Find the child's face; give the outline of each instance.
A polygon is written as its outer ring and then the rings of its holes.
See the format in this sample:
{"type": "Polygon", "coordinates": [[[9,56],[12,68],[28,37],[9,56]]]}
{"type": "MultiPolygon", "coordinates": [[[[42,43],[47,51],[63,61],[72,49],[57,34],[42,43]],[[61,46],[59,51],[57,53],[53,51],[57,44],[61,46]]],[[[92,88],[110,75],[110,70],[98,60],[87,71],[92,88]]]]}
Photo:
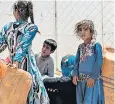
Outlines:
{"type": "Polygon", "coordinates": [[[79,29],[78,33],[82,40],[86,41],[92,39],[92,35],[90,31],[89,27],[84,25],[85,26],[80,26],[79,29]]]}
{"type": "Polygon", "coordinates": [[[13,10],[13,14],[16,20],[20,18],[18,11],[19,10],[13,10]]]}
{"type": "Polygon", "coordinates": [[[51,46],[45,43],[44,42],[42,49],[42,54],[40,54],[44,57],[48,56],[52,53],[51,48],[51,46]]]}

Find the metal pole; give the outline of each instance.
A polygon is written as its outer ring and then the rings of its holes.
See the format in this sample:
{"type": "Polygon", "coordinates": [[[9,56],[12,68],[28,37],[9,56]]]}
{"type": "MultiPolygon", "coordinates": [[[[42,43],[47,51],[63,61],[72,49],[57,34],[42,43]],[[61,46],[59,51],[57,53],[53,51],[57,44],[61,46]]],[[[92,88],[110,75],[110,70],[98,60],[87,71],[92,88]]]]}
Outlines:
{"type": "MultiPolygon", "coordinates": [[[[55,26],[54,32],[55,34],[54,33],[55,37],[56,42],[58,42],[57,35],[57,4],[56,0],[54,1],[55,3],[55,18],[54,16],[55,20],[54,22],[55,26]]],[[[55,55],[56,66],[56,70],[58,67],[58,52],[56,48],[55,55]]]]}
{"type": "Polygon", "coordinates": [[[101,18],[102,26],[102,43],[104,46],[104,39],[103,26],[103,0],[101,2],[101,8],[102,14],[101,18]]]}

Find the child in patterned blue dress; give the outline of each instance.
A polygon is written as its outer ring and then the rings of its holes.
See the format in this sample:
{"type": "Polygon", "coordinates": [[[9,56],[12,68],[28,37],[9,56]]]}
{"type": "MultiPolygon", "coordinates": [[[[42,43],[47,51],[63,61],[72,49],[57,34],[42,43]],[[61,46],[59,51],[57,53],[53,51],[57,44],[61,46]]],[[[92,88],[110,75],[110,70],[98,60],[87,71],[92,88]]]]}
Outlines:
{"type": "Polygon", "coordinates": [[[75,25],[75,33],[84,41],[83,43],[79,45],[76,56],[75,65],[73,72],[73,82],[76,86],[76,104],[104,104],[104,98],[103,83],[101,77],[101,69],[103,61],[102,52],[102,48],[100,44],[95,42],[95,37],[96,33],[94,29],[94,25],[92,21],[90,20],[83,20],[79,22],[75,25]]]}
{"type": "Polygon", "coordinates": [[[33,7],[33,3],[30,1],[18,0],[20,1],[16,1],[13,5],[13,14],[16,20],[14,22],[10,22],[4,26],[0,32],[0,53],[6,49],[6,47],[8,47],[9,55],[8,64],[10,61],[12,65],[16,67],[20,68],[30,73],[32,77],[32,83],[31,88],[29,92],[26,104],[49,104],[49,99],[44,85],[42,79],[41,75],[38,69],[35,61],[35,57],[33,53],[31,48],[32,46],[32,42],[35,37],[37,32],[38,32],[38,28],[34,23],[33,7]],[[38,96],[38,93],[41,92],[40,96],[38,96]],[[31,21],[31,22],[28,21],[29,17],[31,21]]]}

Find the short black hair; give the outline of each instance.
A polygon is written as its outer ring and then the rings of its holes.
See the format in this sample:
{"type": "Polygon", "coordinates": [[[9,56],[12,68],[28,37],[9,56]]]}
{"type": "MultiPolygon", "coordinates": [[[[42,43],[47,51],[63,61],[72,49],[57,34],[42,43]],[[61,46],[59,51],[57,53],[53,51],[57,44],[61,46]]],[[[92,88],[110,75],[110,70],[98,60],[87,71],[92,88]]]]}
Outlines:
{"type": "Polygon", "coordinates": [[[57,47],[57,42],[55,40],[51,39],[47,39],[43,42],[49,45],[50,47],[51,45],[51,51],[55,51],[57,47]]]}

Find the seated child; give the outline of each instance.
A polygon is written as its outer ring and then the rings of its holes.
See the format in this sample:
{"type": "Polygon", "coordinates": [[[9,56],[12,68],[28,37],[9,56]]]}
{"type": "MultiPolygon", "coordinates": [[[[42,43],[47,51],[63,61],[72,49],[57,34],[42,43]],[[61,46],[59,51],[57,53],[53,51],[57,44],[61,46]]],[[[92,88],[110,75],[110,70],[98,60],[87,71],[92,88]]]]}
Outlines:
{"type": "Polygon", "coordinates": [[[54,62],[51,56],[49,55],[51,54],[56,50],[57,46],[57,44],[55,40],[51,39],[46,39],[43,44],[42,50],[41,54],[35,54],[36,62],[37,65],[40,72],[42,76],[45,76],[54,77],[54,62]]]}

